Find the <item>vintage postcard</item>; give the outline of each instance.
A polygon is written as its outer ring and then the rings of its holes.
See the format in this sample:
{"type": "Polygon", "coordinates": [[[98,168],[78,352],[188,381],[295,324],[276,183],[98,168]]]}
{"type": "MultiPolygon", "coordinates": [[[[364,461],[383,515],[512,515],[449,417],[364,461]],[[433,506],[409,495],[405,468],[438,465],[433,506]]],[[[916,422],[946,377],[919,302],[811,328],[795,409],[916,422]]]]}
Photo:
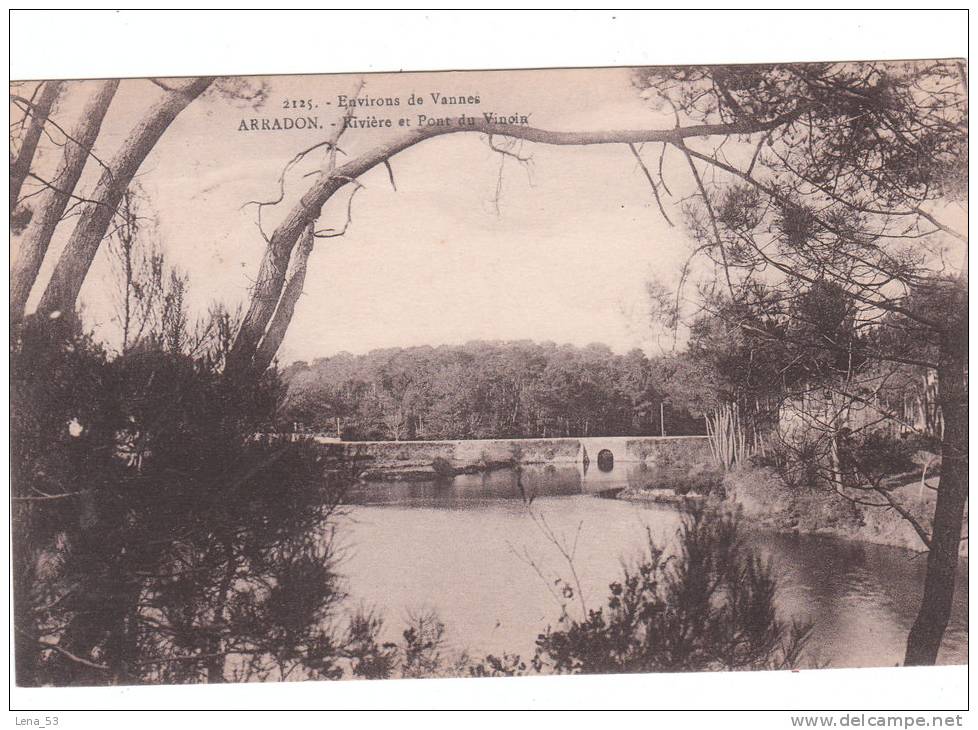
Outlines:
{"type": "Polygon", "coordinates": [[[858,668],[968,663],[967,68],[961,59],[918,60],[276,76],[14,80],[10,85],[10,313],[13,666],[18,687],[37,687],[858,668]]]}

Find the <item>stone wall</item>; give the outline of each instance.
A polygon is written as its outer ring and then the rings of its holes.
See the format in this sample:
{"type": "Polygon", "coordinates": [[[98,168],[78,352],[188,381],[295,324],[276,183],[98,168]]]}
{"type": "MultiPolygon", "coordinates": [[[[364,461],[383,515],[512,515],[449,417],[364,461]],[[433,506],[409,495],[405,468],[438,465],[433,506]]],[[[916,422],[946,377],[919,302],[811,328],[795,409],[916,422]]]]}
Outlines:
{"type": "Polygon", "coordinates": [[[710,463],[710,452],[706,436],[678,436],[674,437],[603,437],[581,438],[461,440],[457,441],[341,442],[316,439],[330,456],[356,460],[369,479],[399,478],[408,479],[428,479],[452,469],[457,472],[485,470],[516,464],[574,464],[584,462],[585,456],[594,467],[599,452],[606,449],[612,452],[615,463],[645,464],[656,467],[692,467],[710,463]]]}

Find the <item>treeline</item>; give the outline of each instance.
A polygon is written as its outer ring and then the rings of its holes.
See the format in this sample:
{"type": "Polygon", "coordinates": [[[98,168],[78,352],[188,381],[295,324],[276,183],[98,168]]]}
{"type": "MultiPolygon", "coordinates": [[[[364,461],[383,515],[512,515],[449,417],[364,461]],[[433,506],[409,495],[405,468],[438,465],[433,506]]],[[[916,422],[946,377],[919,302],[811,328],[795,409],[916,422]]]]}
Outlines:
{"type": "Polygon", "coordinates": [[[279,420],[280,429],[336,433],[349,440],[456,439],[625,435],[677,435],[704,432],[703,413],[708,404],[683,384],[690,361],[676,357],[649,358],[638,348],[620,356],[601,343],[580,347],[526,341],[504,342],[473,341],[463,345],[381,349],[360,356],[343,353],[333,357],[294,363],[282,373],[289,392],[279,420]]]}

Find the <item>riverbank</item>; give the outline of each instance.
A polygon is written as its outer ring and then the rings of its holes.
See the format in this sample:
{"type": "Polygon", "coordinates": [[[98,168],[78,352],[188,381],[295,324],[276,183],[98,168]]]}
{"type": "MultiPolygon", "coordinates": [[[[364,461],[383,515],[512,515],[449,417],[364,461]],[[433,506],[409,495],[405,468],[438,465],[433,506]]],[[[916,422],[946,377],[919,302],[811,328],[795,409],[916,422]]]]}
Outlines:
{"type": "MultiPolygon", "coordinates": [[[[825,535],[918,551],[926,549],[920,537],[908,520],[891,508],[868,506],[852,502],[830,491],[800,487],[791,489],[772,468],[747,466],[724,473],[707,469],[690,472],[686,483],[679,486],[659,481],[644,487],[622,489],[615,497],[630,501],[679,505],[718,497],[725,503],[736,508],[748,520],[763,527],[782,533],[825,535]]],[[[918,478],[893,488],[890,493],[926,530],[930,529],[936,495],[937,478],[928,478],[922,487],[918,478]]],[[[960,555],[968,557],[968,542],[963,540],[960,555]]]]}

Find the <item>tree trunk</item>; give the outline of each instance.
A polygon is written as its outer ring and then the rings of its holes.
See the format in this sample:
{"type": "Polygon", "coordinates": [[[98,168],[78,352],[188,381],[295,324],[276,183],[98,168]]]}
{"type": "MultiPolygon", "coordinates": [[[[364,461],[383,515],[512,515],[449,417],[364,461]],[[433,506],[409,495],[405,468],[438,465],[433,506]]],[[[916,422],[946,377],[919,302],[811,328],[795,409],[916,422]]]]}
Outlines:
{"type": "Polygon", "coordinates": [[[63,159],[53,176],[54,183],[37,196],[37,210],[20,241],[18,257],[13,263],[11,274],[10,309],[11,318],[16,321],[20,319],[55,230],[61,219],[88,159],[89,153],[97,137],[103,120],[119,84],[119,80],[109,80],[102,83],[85,106],[78,123],[65,144],[63,159]]]}
{"type": "Polygon", "coordinates": [[[9,190],[11,215],[15,208],[24,182],[28,176],[39,140],[52,108],[63,86],[63,81],[46,81],[43,85],[36,103],[26,113],[29,122],[25,119],[27,126],[19,150],[10,167],[10,185],[9,190]]]}
{"type": "Polygon", "coordinates": [[[135,127],[110,165],[103,172],[88,203],[61,256],[38,306],[38,312],[44,314],[72,311],[85,278],[121,200],[141,164],[179,113],[213,83],[213,77],[195,78],[181,88],[167,92],[165,96],[135,127]]]}
{"type": "Polygon", "coordinates": [[[315,239],[311,223],[304,232],[293,257],[293,270],[285,287],[280,301],[267,331],[262,339],[252,363],[252,372],[260,374],[271,364],[286,334],[299,298],[302,293],[306,274],[308,258],[313,248],[315,239]]]}
{"type": "Polygon", "coordinates": [[[570,146],[651,142],[678,142],[686,138],[728,134],[746,134],[773,129],[788,121],[795,113],[771,121],[706,124],[669,129],[611,130],[576,132],[549,131],[523,125],[497,123],[477,118],[474,124],[414,128],[372,149],[342,165],[321,174],[279,225],[268,240],[248,309],[228,358],[227,371],[247,372],[281,297],[291,254],[304,228],[319,217],[323,207],[335,193],[374,167],[388,162],[394,155],[429,139],[448,134],[461,133],[478,133],[503,136],[545,144],[570,146]]]}
{"type": "Polygon", "coordinates": [[[936,663],[939,649],[949,620],[954,592],[964,512],[968,494],[968,415],[966,369],[967,347],[967,326],[960,331],[951,331],[943,336],[938,373],[938,394],[944,420],[941,473],[937,495],[922,603],[908,638],[905,665],[932,665],[936,663]]]}

